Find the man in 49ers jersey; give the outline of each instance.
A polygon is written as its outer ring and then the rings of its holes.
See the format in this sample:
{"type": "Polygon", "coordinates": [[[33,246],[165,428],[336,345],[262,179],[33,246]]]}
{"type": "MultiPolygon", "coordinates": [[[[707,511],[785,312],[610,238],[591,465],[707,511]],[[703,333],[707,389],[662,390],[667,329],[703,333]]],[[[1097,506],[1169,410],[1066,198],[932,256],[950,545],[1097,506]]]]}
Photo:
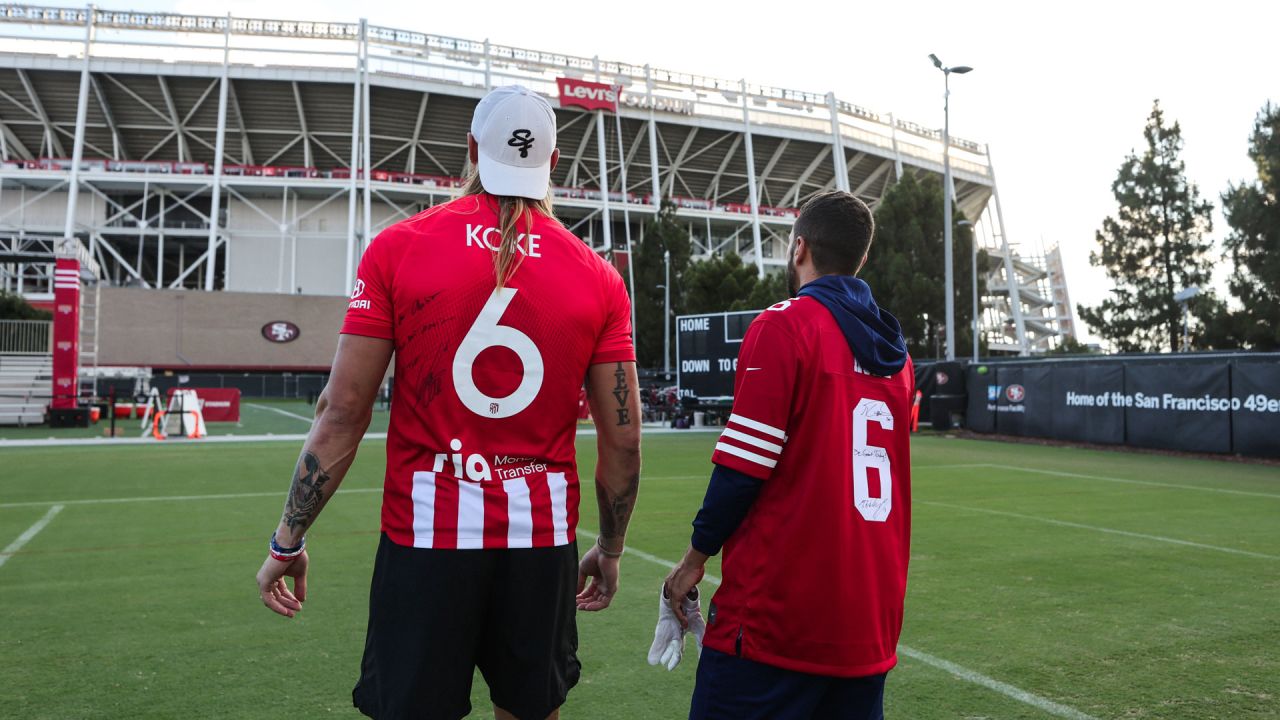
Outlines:
{"type": "Polygon", "coordinates": [[[750,325],[739,354],[733,410],[713,453],[714,471],[686,555],[664,583],[664,594],[680,623],[700,626],[701,618],[688,614],[706,559],[723,549],[722,582],[709,607],[690,717],[731,720],[812,718],[872,720],[881,718],[885,675],[896,663],[896,648],[902,622],[910,539],[909,417],[914,376],[897,319],[878,308],[866,283],[855,277],[865,261],[874,230],[870,209],[848,192],[830,192],[805,204],[794,226],[788,271],[793,298],[766,309],[750,325]]]}
{"type": "Polygon", "coordinates": [[[374,565],[366,645],[353,704],[370,717],[459,719],[469,714],[473,671],[481,669],[498,718],[553,719],[579,676],[575,612],[605,609],[617,589],[619,560],[639,481],[639,405],[628,296],[618,272],[552,217],[549,198],[549,175],[558,158],[555,115],[545,98],[515,85],[491,91],[476,107],[467,141],[474,172],[462,196],[388,228],[368,247],[361,260],[331,375],[297,467],[282,519],[257,578],[263,603],[291,618],[305,601],[308,559],[304,535],[351,465],[393,351],[395,373],[381,519],[382,534],[374,565]],[[580,392],[585,378],[598,434],[597,494],[600,534],[578,562],[576,540],[580,491],[574,445],[580,392]]]}

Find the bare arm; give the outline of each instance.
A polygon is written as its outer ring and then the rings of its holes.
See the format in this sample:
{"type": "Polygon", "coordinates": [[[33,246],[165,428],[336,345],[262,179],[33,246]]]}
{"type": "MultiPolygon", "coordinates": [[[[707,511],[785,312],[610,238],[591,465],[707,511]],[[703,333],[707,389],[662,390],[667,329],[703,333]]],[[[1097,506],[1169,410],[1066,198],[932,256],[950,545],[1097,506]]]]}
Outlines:
{"type": "Polygon", "coordinates": [[[588,399],[597,434],[598,459],[595,478],[600,516],[600,538],[606,550],[617,553],[622,550],[626,532],[638,492],[640,465],[640,420],[641,416],[636,365],[633,361],[591,366],[588,377],[588,399]]]}
{"type": "Polygon", "coordinates": [[[578,607],[583,610],[599,610],[607,607],[617,588],[619,559],[614,553],[620,554],[624,546],[626,532],[637,497],[640,475],[640,405],[636,365],[633,361],[592,365],[588,371],[587,387],[589,404],[597,433],[596,493],[600,516],[598,544],[585,553],[580,565],[578,607]],[[591,588],[586,588],[586,577],[594,578],[591,588]]]}
{"type": "MultiPolygon", "coordinates": [[[[296,547],[341,483],[354,460],[358,446],[370,423],[374,401],[394,348],[389,340],[341,334],[329,381],[317,402],[315,418],[294,472],[281,520],[276,530],[276,542],[283,547],[296,547]]],[[[305,574],[308,561],[305,552],[292,562],[282,562],[269,556],[257,575],[264,604],[275,612],[291,617],[305,598],[305,574]],[[296,598],[288,589],[282,578],[287,575],[295,578],[296,598]]]]}

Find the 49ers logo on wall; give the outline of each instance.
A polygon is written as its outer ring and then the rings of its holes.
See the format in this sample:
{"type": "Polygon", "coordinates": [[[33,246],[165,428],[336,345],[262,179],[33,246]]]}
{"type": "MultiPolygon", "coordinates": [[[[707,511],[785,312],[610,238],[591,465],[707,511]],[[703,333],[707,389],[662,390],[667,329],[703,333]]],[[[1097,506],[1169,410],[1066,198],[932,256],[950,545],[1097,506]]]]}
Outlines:
{"type": "Polygon", "coordinates": [[[274,321],[266,323],[262,328],[261,331],[262,336],[269,341],[275,343],[288,343],[298,338],[300,334],[300,330],[296,324],[286,321],[274,321]]]}
{"type": "Polygon", "coordinates": [[[1024,386],[1017,384],[1012,384],[1007,387],[1006,392],[1006,396],[1009,401],[1015,403],[1023,402],[1026,394],[1024,386]]]}

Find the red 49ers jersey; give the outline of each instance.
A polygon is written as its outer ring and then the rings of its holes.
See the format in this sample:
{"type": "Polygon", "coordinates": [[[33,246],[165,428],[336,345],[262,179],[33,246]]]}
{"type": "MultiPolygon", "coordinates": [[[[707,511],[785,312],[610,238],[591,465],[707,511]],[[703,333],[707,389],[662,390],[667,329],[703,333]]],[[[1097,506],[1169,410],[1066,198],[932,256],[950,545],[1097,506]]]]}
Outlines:
{"type": "Polygon", "coordinates": [[[911,507],[910,497],[909,416],[915,378],[910,360],[894,377],[876,377],[860,370],[833,315],[819,301],[804,296],[772,306],[753,321],[740,348],[732,413],[715,448],[712,461],[764,481],[762,491],[741,525],[723,547],[723,582],[713,599],[714,612],[704,642],[711,648],[768,664],[809,673],[849,677],[878,674],[893,668],[902,621],[909,552],[911,507]]]}
{"type": "Polygon", "coordinates": [[[394,341],[395,368],[381,527],[399,545],[435,548],[499,548],[559,546],[574,541],[579,495],[574,443],[581,388],[590,364],[634,361],[628,296],[618,272],[556,221],[535,213],[531,231],[521,226],[516,269],[501,291],[495,289],[493,256],[501,241],[496,200],[485,195],[464,197],[430,209],[381,233],[363,255],[342,332],[394,341]]]}

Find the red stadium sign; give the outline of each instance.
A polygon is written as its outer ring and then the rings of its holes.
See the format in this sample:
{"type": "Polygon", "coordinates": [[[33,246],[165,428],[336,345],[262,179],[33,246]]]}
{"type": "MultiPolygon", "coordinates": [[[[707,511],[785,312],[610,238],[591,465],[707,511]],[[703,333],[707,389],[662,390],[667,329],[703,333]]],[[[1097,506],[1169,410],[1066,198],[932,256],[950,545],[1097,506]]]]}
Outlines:
{"type": "Polygon", "coordinates": [[[560,107],[577,106],[589,110],[605,110],[616,113],[622,92],[622,85],[613,85],[561,77],[557,79],[560,107]]]}

